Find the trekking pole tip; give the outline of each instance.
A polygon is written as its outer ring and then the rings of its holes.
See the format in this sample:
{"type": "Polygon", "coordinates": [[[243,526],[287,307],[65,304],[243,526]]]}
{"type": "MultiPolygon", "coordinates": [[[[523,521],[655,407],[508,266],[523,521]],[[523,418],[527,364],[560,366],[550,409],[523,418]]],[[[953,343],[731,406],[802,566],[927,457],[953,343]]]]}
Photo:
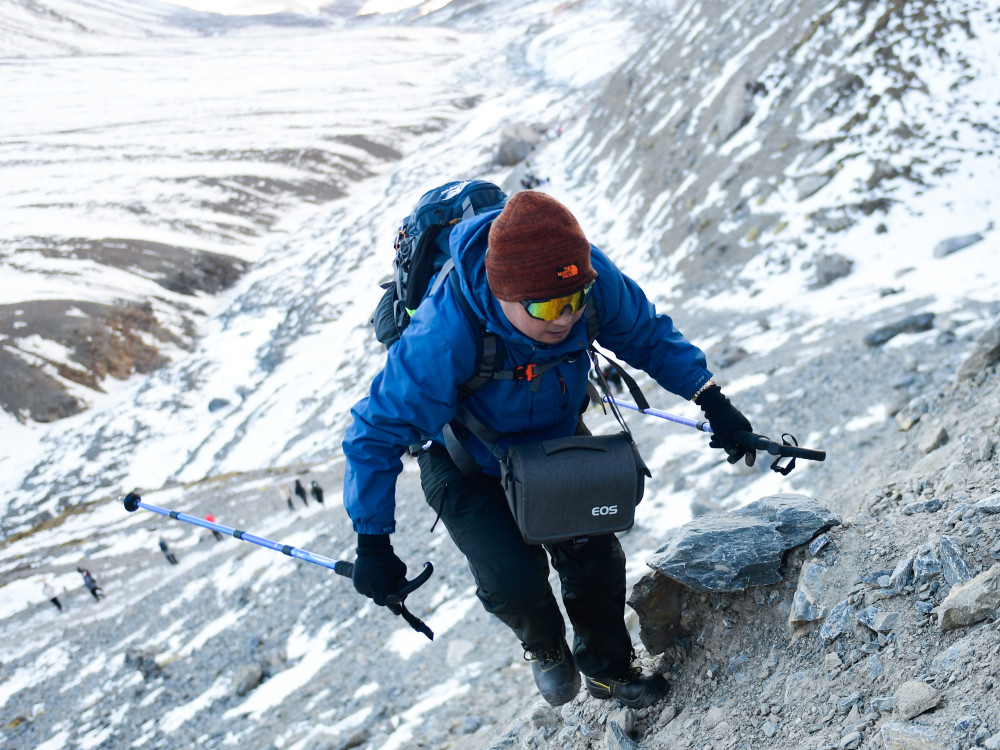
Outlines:
{"type": "Polygon", "coordinates": [[[133,512],[137,510],[141,499],[140,495],[133,491],[128,493],[122,498],[125,509],[129,512],[133,512]]]}

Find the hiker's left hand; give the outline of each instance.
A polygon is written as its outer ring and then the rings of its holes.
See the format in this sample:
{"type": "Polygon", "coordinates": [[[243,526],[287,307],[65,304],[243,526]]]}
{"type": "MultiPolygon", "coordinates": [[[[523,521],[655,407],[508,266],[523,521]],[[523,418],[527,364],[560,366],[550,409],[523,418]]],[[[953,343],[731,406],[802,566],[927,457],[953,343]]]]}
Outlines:
{"type": "Polygon", "coordinates": [[[728,463],[735,464],[743,457],[747,466],[754,466],[757,450],[738,444],[735,439],[735,433],[739,431],[753,432],[750,422],[722,393],[721,389],[716,385],[712,385],[699,396],[696,402],[702,409],[712,428],[710,447],[723,449],[726,453],[728,463]]]}

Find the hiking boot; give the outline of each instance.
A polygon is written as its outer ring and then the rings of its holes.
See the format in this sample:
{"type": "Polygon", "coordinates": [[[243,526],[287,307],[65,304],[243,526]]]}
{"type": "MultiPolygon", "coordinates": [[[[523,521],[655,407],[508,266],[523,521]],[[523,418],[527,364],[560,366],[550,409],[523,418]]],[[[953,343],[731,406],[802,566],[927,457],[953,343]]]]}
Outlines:
{"type": "Polygon", "coordinates": [[[581,679],[572,655],[564,640],[553,644],[547,644],[525,652],[525,659],[531,662],[532,673],[537,687],[543,698],[552,706],[561,706],[576,697],[581,685],[581,679]]]}
{"type": "Polygon", "coordinates": [[[601,699],[615,698],[622,705],[633,708],[641,708],[649,706],[667,694],[669,686],[665,678],[659,672],[648,677],[643,676],[641,669],[631,666],[624,674],[615,679],[585,677],[586,687],[591,696],[601,699]]]}

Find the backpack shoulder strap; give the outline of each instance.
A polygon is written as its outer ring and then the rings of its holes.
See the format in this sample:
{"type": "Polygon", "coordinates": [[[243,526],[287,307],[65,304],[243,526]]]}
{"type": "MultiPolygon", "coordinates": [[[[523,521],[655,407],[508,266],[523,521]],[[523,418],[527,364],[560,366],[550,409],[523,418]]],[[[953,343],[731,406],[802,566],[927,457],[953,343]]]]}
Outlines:
{"type": "Polygon", "coordinates": [[[460,386],[460,394],[467,395],[482,387],[493,378],[497,365],[503,358],[503,344],[496,334],[487,330],[485,324],[474,311],[461,288],[458,275],[453,273],[454,260],[450,258],[442,268],[439,276],[434,285],[435,290],[447,277],[460,306],[472,325],[480,334],[477,346],[478,362],[476,374],[460,386]]]}
{"type": "Polygon", "coordinates": [[[599,314],[597,310],[596,304],[588,304],[585,309],[585,319],[587,330],[587,334],[588,348],[592,346],[598,337],[600,328],[600,323],[599,314]]]}

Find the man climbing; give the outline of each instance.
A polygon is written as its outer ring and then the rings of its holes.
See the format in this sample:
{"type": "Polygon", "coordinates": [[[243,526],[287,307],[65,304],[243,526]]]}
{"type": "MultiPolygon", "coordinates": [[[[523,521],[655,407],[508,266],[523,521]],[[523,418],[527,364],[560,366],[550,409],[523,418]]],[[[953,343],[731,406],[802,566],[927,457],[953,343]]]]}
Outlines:
{"type": "Polygon", "coordinates": [[[614,533],[541,546],[527,544],[515,523],[499,479],[499,465],[494,453],[469,430],[469,415],[501,437],[494,446],[574,436],[585,399],[589,368],[585,308],[594,306],[600,324],[596,341],[632,366],[646,371],[664,388],[701,406],[713,428],[712,446],[724,449],[731,463],[754,456],[735,442],[734,433],[752,426],[713,383],[703,352],[686,340],[667,315],[658,314],[641,289],[588,240],[571,212],[558,201],[540,192],[520,192],[503,207],[460,222],[451,233],[451,252],[461,292],[488,329],[501,337],[505,371],[523,373],[523,378],[494,379],[469,394],[459,388],[476,374],[483,332],[470,322],[451,283],[440,284],[418,309],[365,397],[352,410],[354,419],[342,443],[347,460],[343,501],[359,538],[353,579],[356,589],[380,605],[405,582],[406,566],[393,551],[395,484],[407,446],[417,445],[421,482],[427,501],[467,559],[483,606],[510,628],[521,643],[540,693],[552,706],[566,703],[579,693],[581,671],[589,694],[597,698],[615,698],[630,707],[646,707],[668,692],[663,674],[645,675],[633,665],[635,654],[623,619],[626,595],[624,552],[614,533]],[[566,644],[566,626],[548,581],[547,552],[560,579],[564,604],[574,630],[572,652],[566,644]],[[450,455],[442,431],[447,425],[479,468],[464,474],[450,455]]]}

